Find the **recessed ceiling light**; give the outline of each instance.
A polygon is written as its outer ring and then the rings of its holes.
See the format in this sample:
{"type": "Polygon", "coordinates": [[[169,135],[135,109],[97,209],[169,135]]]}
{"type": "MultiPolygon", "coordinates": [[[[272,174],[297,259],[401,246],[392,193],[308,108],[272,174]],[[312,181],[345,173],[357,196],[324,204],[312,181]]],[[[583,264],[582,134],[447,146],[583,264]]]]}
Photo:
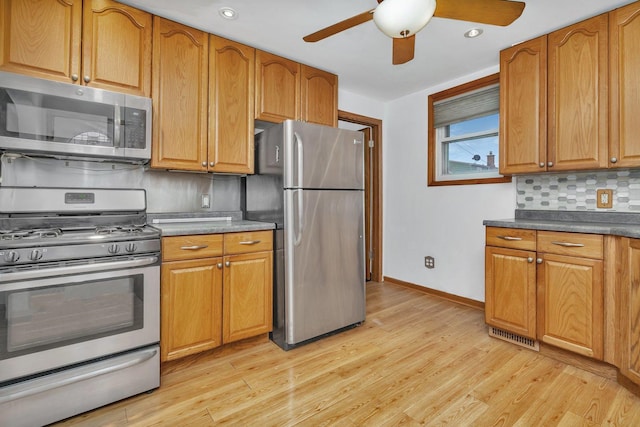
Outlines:
{"type": "Polygon", "coordinates": [[[238,18],[238,14],[236,10],[230,7],[221,7],[219,10],[219,14],[225,19],[229,20],[233,20],[238,18]]]}
{"type": "Polygon", "coordinates": [[[474,38],[480,36],[483,32],[483,30],[479,28],[472,28],[464,33],[464,36],[467,38],[474,38]]]}

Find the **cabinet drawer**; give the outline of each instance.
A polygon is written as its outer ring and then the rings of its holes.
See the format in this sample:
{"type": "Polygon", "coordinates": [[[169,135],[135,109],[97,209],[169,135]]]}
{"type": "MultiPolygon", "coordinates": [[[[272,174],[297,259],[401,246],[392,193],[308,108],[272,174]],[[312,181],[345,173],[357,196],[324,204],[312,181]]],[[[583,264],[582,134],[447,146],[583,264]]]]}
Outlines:
{"type": "Polygon", "coordinates": [[[273,246],[272,239],[273,233],[270,229],[266,231],[254,231],[250,232],[228,233],[224,235],[224,254],[238,254],[273,250],[273,246]]]}
{"type": "Polygon", "coordinates": [[[204,235],[172,236],[162,238],[162,257],[163,261],[194,259],[205,258],[219,256],[223,254],[223,234],[206,234],[204,235]]]}
{"type": "Polygon", "coordinates": [[[603,258],[603,235],[560,232],[539,231],[537,237],[537,251],[540,253],[546,253],[573,256],[586,258],[599,259],[603,258]]]}
{"type": "Polygon", "coordinates": [[[501,247],[525,250],[534,251],[536,250],[536,231],[534,230],[509,228],[491,227],[486,227],[486,246],[492,246],[501,247]]]}

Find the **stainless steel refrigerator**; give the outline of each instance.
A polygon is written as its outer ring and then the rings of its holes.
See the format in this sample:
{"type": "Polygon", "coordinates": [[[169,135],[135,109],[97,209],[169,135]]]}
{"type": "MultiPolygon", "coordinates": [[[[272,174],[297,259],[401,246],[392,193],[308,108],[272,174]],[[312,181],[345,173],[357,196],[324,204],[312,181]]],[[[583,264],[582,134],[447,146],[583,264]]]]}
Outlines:
{"type": "Polygon", "coordinates": [[[285,350],[334,332],[361,324],[365,319],[364,195],[364,134],[359,132],[288,120],[281,124],[269,127],[256,136],[256,175],[246,176],[245,218],[271,221],[276,223],[274,267],[274,328],[270,338],[285,350]]]}

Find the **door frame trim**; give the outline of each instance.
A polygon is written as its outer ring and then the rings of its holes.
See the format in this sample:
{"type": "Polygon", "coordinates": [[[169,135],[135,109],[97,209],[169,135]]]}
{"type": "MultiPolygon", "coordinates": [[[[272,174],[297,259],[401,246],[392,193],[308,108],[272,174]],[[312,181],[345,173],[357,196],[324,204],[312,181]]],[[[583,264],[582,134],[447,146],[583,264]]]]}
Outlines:
{"type": "Polygon", "coordinates": [[[382,268],[383,264],[382,241],[382,215],[383,211],[382,194],[382,120],[377,119],[341,110],[338,110],[338,120],[365,126],[371,128],[371,132],[374,143],[374,148],[372,152],[373,172],[373,187],[372,192],[373,198],[372,227],[373,231],[372,240],[374,252],[374,256],[371,276],[371,280],[379,282],[383,281],[383,273],[382,268]]]}

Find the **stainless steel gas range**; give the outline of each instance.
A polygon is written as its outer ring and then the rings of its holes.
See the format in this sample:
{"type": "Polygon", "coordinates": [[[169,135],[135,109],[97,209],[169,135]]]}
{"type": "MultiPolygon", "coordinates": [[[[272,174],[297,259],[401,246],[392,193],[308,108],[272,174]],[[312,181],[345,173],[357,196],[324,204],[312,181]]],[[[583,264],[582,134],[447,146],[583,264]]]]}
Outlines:
{"type": "Polygon", "coordinates": [[[146,225],[146,194],[143,190],[0,187],[0,425],[27,426],[47,424],[159,386],[159,344],[160,238],[158,230],[146,225]]]}

